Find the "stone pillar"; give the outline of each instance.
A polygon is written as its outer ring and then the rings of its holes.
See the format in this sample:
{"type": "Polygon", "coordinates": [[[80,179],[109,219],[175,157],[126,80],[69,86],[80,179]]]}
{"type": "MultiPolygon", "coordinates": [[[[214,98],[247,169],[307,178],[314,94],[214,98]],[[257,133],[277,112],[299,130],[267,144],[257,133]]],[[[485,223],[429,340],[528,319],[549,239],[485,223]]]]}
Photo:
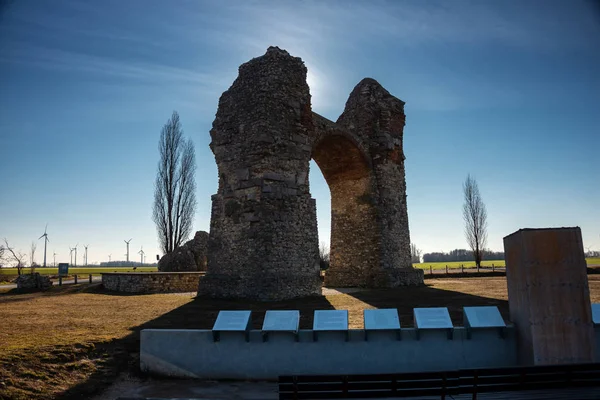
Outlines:
{"type": "MultiPolygon", "coordinates": [[[[368,148],[367,153],[371,170],[371,188],[368,199],[372,205],[374,218],[371,224],[376,225],[377,258],[378,264],[370,266],[370,278],[366,286],[379,287],[392,287],[423,284],[424,271],[412,267],[410,248],[410,238],[407,205],[403,144],[403,132],[405,123],[404,102],[392,95],[375,80],[370,78],[364,78],[354,89],[350,95],[343,113],[335,123],[350,132],[368,148]]],[[[329,277],[329,270],[326,275],[326,284],[329,277]]]]}
{"type": "Polygon", "coordinates": [[[586,265],[580,228],[522,229],[504,238],[507,284],[511,319],[517,328],[519,360],[523,365],[561,364],[593,362],[595,357],[595,343],[586,265]]]}
{"type": "Polygon", "coordinates": [[[218,191],[212,198],[211,228],[208,241],[207,272],[199,287],[199,295],[276,300],[322,293],[319,270],[318,239],[315,200],[311,198],[308,181],[309,162],[311,158],[310,137],[314,131],[312,117],[309,88],[306,82],[307,69],[300,58],[290,56],[287,52],[271,46],[265,55],[254,59],[240,66],[238,77],[230,88],[221,96],[217,113],[211,132],[211,147],[218,165],[219,177],[218,191]]]}

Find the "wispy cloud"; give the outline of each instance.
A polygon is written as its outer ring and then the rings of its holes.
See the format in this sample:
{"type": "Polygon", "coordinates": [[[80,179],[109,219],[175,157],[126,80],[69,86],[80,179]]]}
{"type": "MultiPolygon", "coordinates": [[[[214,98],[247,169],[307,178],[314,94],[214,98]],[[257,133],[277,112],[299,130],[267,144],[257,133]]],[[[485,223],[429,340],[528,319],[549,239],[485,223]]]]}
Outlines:
{"type": "Polygon", "coordinates": [[[41,68],[90,74],[94,76],[160,85],[186,85],[211,92],[217,97],[234,81],[238,64],[264,53],[268,46],[277,45],[304,59],[310,72],[308,78],[315,110],[332,117],[341,110],[351,88],[348,83],[357,79],[358,73],[371,75],[371,71],[360,70],[366,63],[377,67],[377,57],[384,52],[401,53],[397,86],[402,90],[398,97],[409,95],[413,107],[438,110],[478,107],[480,95],[485,92],[496,101],[511,102],[519,93],[518,89],[481,82],[473,75],[468,83],[461,78],[465,71],[453,71],[451,66],[438,62],[434,70],[428,71],[421,61],[410,62],[410,58],[418,57],[424,49],[448,49],[455,45],[485,47],[500,45],[531,51],[577,48],[591,44],[582,37],[597,29],[591,16],[582,18],[562,2],[554,5],[564,11],[562,18],[550,17],[539,7],[528,4],[509,8],[504,3],[479,1],[415,2],[304,1],[300,3],[255,1],[214,3],[190,1],[167,7],[161,2],[130,2],[128,7],[109,1],[109,5],[77,2],[61,3],[69,12],[54,13],[50,19],[38,14],[20,14],[17,19],[24,25],[13,24],[11,29],[24,31],[29,27],[42,28],[42,34],[89,38],[112,43],[108,48],[90,48],[83,51],[81,47],[41,46],[19,45],[2,52],[0,59],[4,62],[24,64],[41,68]],[[111,21],[116,8],[127,16],[111,21]],[[580,29],[559,29],[578,25],[580,29]]]}
{"type": "Polygon", "coordinates": [[[113,58],[97,56],[92,54],[81,53],[53,48],[47,48],[20,43],[0,56],[0,60],[7,63],[16,63],[48,69],[72,72],[88,73],[97,76],[111,77],[155,84],[183,83],[209,88],[213,88],[223,83],[219,80],[218,71],[209,73],[156,63],[147,63],[132,61],[125,61],[113,58]]]}

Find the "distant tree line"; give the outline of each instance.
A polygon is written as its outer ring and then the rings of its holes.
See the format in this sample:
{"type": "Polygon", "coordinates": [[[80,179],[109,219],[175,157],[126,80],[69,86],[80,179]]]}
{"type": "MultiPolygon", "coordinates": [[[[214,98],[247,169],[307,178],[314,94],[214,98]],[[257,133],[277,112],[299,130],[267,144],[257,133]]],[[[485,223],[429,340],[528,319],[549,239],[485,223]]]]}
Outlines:
{"type": "MultiPolygon", "coordinates": [[[[449,252],[437,252],[427,253],[423,254],[423,262],[436,262],[475,261],[475,258],[472,250],[462,249],[456,249],[449,252]]],[[[489,250],[484,250],[483,255],[484,259],[491,260],[504,260],[505,256],[504,252],[496,252],[489,250]]]]}
{"type": "MultiPolygon", "coordinates": [[[[148,267],[157,266],[157,263],[142,263],[134,261],[120,261],[116,260],[118,261],[100,262],[98,266],[103,267],[123,267],[128,266],[126,267],[141,266],[148,267]]],[[[94,265],[89,265],[86,267],[94,267],[94,265]]]]}

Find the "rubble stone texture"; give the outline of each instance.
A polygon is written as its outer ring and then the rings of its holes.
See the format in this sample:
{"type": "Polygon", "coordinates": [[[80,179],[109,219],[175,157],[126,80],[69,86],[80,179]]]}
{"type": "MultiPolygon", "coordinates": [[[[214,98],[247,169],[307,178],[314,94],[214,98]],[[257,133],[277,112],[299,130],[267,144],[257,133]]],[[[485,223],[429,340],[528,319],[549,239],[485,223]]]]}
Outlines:
{"type": "Polygon", "coordinates": [[[37,272],[32,274],[23,274],[18,276],[16,280],[17,288],[20,289],[35,289],[46,290],[48,289],[53,285],[49,277],[45,275],[41,275],[37,272]]]}
{"type": "Polygon", "coordinates": [[[220,98],[217,114],[210,132],[212,140],[210,146],[215,156],[219,174],[218,193],[212,196],[212,212],[207,254],[208,258],[207,274],[199,286],[199,295],[277,300],[321,293],[316,206],[309,191],[309,161],[315,160],[330,188],[332,205],[331,262],[325,278],[325,285],[341,287],[389,287],[423,284],[423,271],[412,268],[410,250],[402,138],[405,121],[404,102],[394,97],[373,79],[364,79],[352,91],[343,113],[335,123],[311,111],[311,98],[306,80],[307,70],[302,60],[276,47],[270,47],[265,54],[240,66],[238,78],[220,98]]]}
{"type": "Polygon", "coordinates": [[[134,272],[132,273],[102,273],[102,283],[104,288],[109,291],[129,293],[172,293],[193,292],[197,290],[199,283],[205,272],[134,272]]]}
{"type": "Polygon", "coordinates": [[[204,231],[197,231],[194,238],[183,245],[177,248],[172,252],[165,255],[158,261],[158,270],[162,272],[195,271],[206,271],[207,257],[206,258],[207,245],[209,234],[204,231]]]}

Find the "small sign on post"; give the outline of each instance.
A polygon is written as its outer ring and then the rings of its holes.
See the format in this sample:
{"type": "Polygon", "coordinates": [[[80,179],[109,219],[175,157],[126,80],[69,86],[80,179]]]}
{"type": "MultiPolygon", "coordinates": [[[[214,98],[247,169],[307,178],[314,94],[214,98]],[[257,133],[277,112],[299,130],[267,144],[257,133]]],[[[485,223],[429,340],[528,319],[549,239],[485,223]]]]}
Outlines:
{"type": "Polygon", "coordinates": [[[67,276],[68,274],[69,263],[59,263],[58,268],[59,277],[67,276]]]}
{"type": "Polygon", "coordinates": [[[431,308],[414,308],[413,311],[417,337],[418,340],[420,335],[420,330],[424,329],[443,330],[447,330],[448,334],[448,339],[452,339],[453,335],[453,326],[447,307],[433,307],[431,308]]]}
{"type": "Polygon", "coordinates": [[[243,332],[245,335],[246,341],[249,341],[249,337],[248,332],[250,328],[250,321],[251,311],[247,310],[241,311],[233,310],[235,311],[223,311],[222,309],[219,313],[212,329],[213,333],[213,340],[216,342],[220,340],[220,332],[243,332]]]}
{"type": "Polygon", "coordinates": [[[497,307],[495,306],[478,306],[474,307],[463,307],[463,319],[467,334],[467,339],[471,339],[472,331],[474,329],[484,329],[495,328],[499,329],[500,336],[504,339],[506,325],[497,307]]]}
{"type": "Polygon", "coordinates": [[[397,340],[401,340],[400,331],[400,321],[398,316],[397,309],[365,309],[363,313],[364,317],[365,341],[368,341],[368,332],[378,330],[396,331],[397,340]]]}
{"type": "Polygon", "coordinates": [[[346,341],[348,341],[348,310],[314,310],[313,327],[313,340],[317,342],[317,332],[322,331],[344,331],[345,333],[346,341]]]}
{"type": "Polygon", "coordinates": [[[268,310],[265,315],[262,329],[263,341],[268,341],[268,332],[290,332],[294,334],[296,342],[298,339],[298,334],[300,313],[299,310],[268,310]]]}

